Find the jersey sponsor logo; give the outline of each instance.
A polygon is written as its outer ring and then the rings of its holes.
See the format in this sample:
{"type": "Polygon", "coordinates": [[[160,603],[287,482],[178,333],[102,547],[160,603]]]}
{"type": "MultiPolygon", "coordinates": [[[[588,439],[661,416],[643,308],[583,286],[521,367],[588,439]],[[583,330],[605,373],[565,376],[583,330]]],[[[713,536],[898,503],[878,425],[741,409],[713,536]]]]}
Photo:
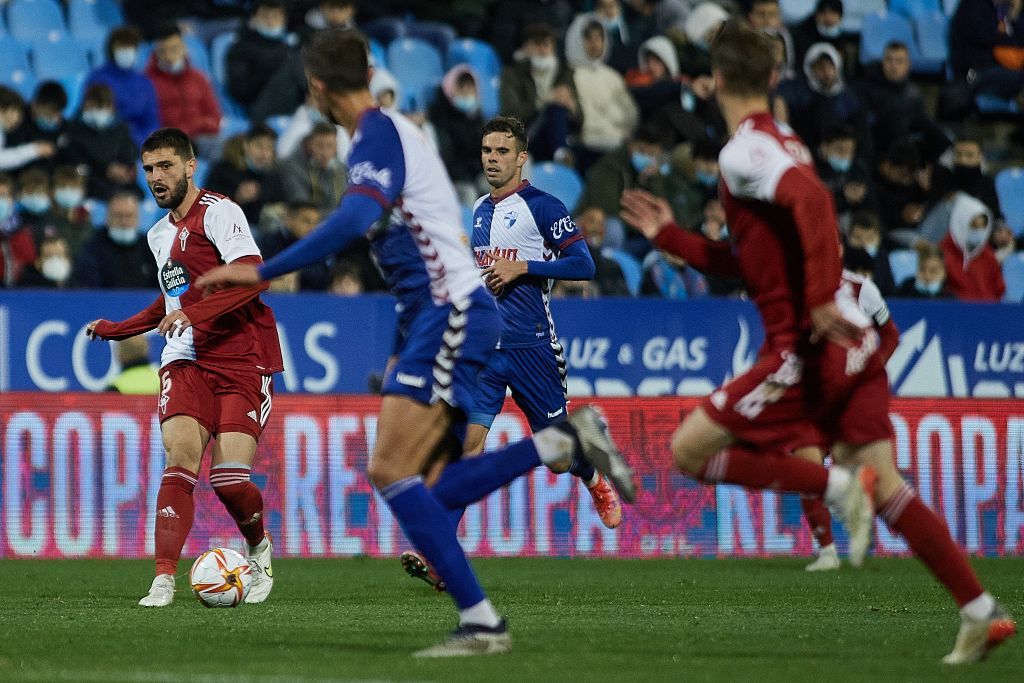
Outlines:
{"type": "Polygon", "coordinates": [[[546,412],[547,417],[550,418],[554,418],[559,416],[564,412],[564,408],[559,408],[559,409],[553,412],[546,412]]]}
{"type": "Polygon", "coordinates": [[[169,259],[160,270],[160,282],[166,294],[172,297],[179,297],[188,291],[190,283],[190,276],[186,267],[182,264],[172,259],[169,259]]]}
{"type": "Polygon", "coordinates": [[[502,260],[517,261],[518,248],[499,248],[475,247],[474,251],[478,267],[483,268],[492,264],[497,260],[502,260]]]}
{"type": "Polygon", "coordinates": [[[482,224],[483,218],[482,216],[476,216],[475,219],[474,225],[474,229],[478,228],[482,228],[482,224]]]}
{"type": "Polygon", "coordinates": [[[256,422],[258,422],[258,417],[255,410],[251,410],[246,413],[246,414],[249,418],[256,422]]]}
{"type": "Polygon", "coordinates": [[[515,224],[517,220],[518,216],[517,212],[513,210],[505,213],[503,219],[504,224],[507,229],[511,229],[515,224]]]}
{"type": "Polygon", "coordinates": [[[186,248],[186,242],[190,234],[187,227],[183,227],[181,231],[178,236],[180,243],[180,249],[183,253],[186,248]]]}
{"type": "Polygon", "coordinates": [[[416,388],[424,388],[426,385],[426,379],[420,376],[411,375],[404,373],[396,373],[396,380],[398,383],[416,388]]]}
{"type": "Polygon", "coordinates": [[[351,167],[349,171],[349,185],[356,185],[362,184],[368,181],[375,183],[383,189],[391,188],[392,176],[390,169],[378,169],[369,161],[362,161],[351,167]]]}
{"type": "Polygon", "coordinates": [[[170,518],[181,518],[171,506],[167,506],[157,511],[157,516],[161,517],[170,518]]]}
{"type": "Polygon", "coordinates": [[[161,414],[166,414],[168,405],[170,398],[169,393],[172,386],[172,381],[168,372],[164,372],[162,376],[161,389],[160,397],[158,406],[161,414]]]}
{"type": "Polygon", "coordinates": [[[229,241],[239,239],[245,239],[247,235],[247,231],[243,227],[236,223],[234,224],[230,233],[227,239],[229,241]]]}
{"type": "Polygon", "coordinates": [[[571,216],[564,216],[564,217],[555,222],[551,227],[551,233],[553,238],[557,240],[562,238],[563,234],[575,232],[576,227],[571,216]]]}

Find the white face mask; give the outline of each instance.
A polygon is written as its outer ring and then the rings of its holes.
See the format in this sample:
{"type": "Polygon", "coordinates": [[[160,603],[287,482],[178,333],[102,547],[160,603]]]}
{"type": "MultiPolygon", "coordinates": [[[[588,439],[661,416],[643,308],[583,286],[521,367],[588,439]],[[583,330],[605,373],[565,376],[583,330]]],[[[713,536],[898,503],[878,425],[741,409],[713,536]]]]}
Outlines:
{"type": "Polygon", "coordinates": [[[186,62],[184,58],[181,58],[170,64],[159,62],[158,65],[161,70],[169,74],[181,74],[185,69],[186,62]]]}
{"type": "Polygon", "coordinates": [[[543,73],[551,72],[557,65],[557,58],[553,55],[549,55],[545,56],[530,56],[530,62],[532,70],[543,73]]]}
{"type": "Polygon", "coordinates": [[[138,230],[130,227],[126,228],[122,228],[108,227],[108,234],[113,242],[119,245],[126,246],[133,244],[137,241],[139,234],[138,230]]]}
{"type": "Polygon", "coordinates": [[[965,242],[968,251],[973,251],[985,243],[987,235],[987,230],[975,230],[973,229],[968,231],[965,242]]]}
{"type": "Polygon", "coordinates": [[[71,264],[68,258],[61,256],[53,256],[45,259],[42,264],[41,273],[48,280],[59,283],[64,281],[69,277],[71,270],[71,264]]]}
{"type": "Polygon", "coordinates": [[[127,47],[118,48],[113,51],[113,56],[115,64],[122,69],[130,70],[134,68],[138,53],[137,48],[127,47]]]}

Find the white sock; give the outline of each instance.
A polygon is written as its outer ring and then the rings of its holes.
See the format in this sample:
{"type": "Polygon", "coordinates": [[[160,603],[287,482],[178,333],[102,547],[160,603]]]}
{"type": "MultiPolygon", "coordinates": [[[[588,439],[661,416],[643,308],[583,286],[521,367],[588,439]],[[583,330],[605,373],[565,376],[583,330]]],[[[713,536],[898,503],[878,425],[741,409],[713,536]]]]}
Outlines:
{"type": "Polygon", "coordinates": [[[570,435],[556,428],[548,427],[536,432],[533,436],[534,445],[542,462],[546,465],[554,463],[562,463],[573,457],[574,440],[570,435]]]}
{"type": "Polygon", "coordinates": [[[983,593],[960,608],[961,616],[976,621],[980,621],[986,619],[991,613],[995,605],[994,599],[987,591],[983,593]]]}
{"type": "Polygon", "coordinates": [[[851,483],[852,477],[851,472],[843,467],[834,466],[828,469],[828,477],[826,490],[824,495],[824,499],[827,505],[834,505],[839,501],[851,483]]]}
{"type": "Polygon", "coordinates": [[[460,611],[460,625],[472,624],[484,626],[490,628],[495,628],[500,624],[501,620],[493,606],[486,597],[482,601],[466,609],[460,611]]]}
{"type": "Polygon", "coordinates": [[[268,537],[264,537],[258,545],[254,546],[250,546],[247,544],[248,553],[250,556],[254,556],[264,551],[269,543],[268,537]]]}

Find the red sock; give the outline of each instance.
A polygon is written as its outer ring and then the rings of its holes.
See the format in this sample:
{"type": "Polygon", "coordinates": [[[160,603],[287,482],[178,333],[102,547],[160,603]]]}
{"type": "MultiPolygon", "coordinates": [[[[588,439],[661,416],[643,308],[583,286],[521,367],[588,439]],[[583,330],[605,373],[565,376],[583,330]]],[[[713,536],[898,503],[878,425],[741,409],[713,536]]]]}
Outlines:
{"type": "Polygon", "coordinates": [[[259,488],[250,481],[250,469],[244,466],[234,465],[225,466],[221,465],[211,469],[210,480],[216,494],[235,521],[239,529],[250,546],[258,545],[264,538],[264,528],[262,519],[263,503],[259,488]]]}
{"type": "Polygon", "coordinates": [[[196,474],[184,468],[178,467],[167,467],[162,477],[157,499],[157,508],[154,538],[155,542],[156,574],[175,574],[184,543],[192,527],[194,515],[193,491],[197,481],[196,474]]]}
{"type": "Polygon", "coordinates": [[[696,477],[708,483],[720,482],[740,485],[755,489],[772,489],[787,492],[804,493],[824,495],[828,480],[828,472],[823,466],[794,457],[770,455],[757,455],[741,450],[732,449],[716,454],[704,467],[696,477]]]}
{"type": "Polygon", "coordinates": [[[820,496],[814,496],[805,494],[800,496],[803,512],[813,537],[821,548],[831,545],[834,541],[832,532],[830,512],[820,496]]]}
{"type": "Polygon", "coordinates": [[[944,520],[922,503],[909,484],[904,483],[884,505],[879,513],[893,531],[903,536],[914,553],[949,591],[960,608],[983,593],[983,589],[965,555],[952,538],[944,520]]]}

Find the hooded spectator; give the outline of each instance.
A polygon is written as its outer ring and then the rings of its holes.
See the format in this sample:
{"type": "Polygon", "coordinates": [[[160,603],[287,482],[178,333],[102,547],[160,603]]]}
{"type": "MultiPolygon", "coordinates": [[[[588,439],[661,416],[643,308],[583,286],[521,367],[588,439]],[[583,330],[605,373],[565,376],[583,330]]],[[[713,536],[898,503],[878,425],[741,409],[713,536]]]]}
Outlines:
{"type": "Polygon", "coordinates": [[[989,209],[977,199],[961,193],[954,201],[948,233],[939,245],[943,253],[947,275],[947,286],[951,294],[960,300],[979,301],[999,301],[1005,292],[1005,285],[1000,265],[988,243],[992,231],[993,217],[989,209]]]}
{"type": "Polygon", "coordinates": [[[484,122],[478,85],[479,77],[471,67],[460,63],[447,72],[442,80],[439,94],[429,108],[429,118],[435,129],[441,157],[464,205],[471,205],[483,190],[477,181],[480,175],[480,140],[484,122]]]}
{"type": "Polygon", "coordinates": [[[900,285],[895,296],[906,298],[937,299],[947,299],[952,297],[946,287],[946,273],[945,264],[942,252],[935,246],[927,243],[923,243],[917,247],[917,262],[916,275],[905,279],[900,285]]]}
{"type": "Polygon", "coordinates": [[[839,54],[846,56],[855,54],[857,36],[844,35],[841,25],[844,11],[842,0],[818,0],[813,13],[804,20],[792,28],[791,33],[795,51],[796,64],[802,64],[811,46],[824,42],[833,46],[839,54]]]}
{"type": "Polygon", "coordinates": [[[95,84],[106,84],[114,94],[115,110],[119,118],[128,124],[134,144],[138,147],[150,133],[160,127],[161,123],[156,91],[150,79],[136,71],[142,34],[135,27],[126,26],[112,30],[106,42],[106,63],[91,72],[87,78],[85,88],[95,84]]]}

